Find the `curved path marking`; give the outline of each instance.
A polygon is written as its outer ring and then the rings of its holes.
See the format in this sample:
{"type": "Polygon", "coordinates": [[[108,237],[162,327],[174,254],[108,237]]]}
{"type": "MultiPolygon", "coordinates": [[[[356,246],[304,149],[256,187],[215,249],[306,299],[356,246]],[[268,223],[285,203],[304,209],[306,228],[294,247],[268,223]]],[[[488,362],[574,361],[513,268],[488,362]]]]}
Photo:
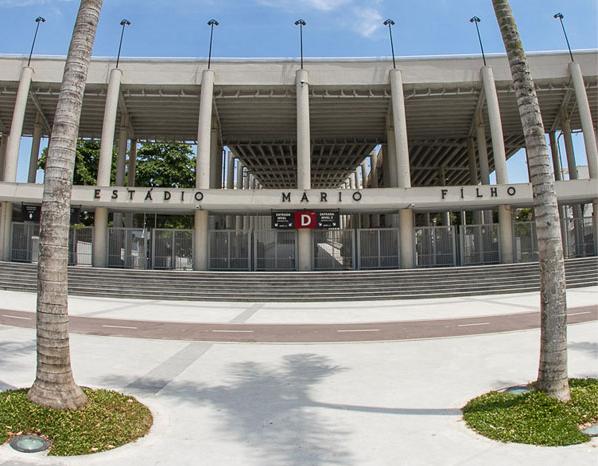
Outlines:
{"type": "MultiPolygon", "coordinates": [[[[345,324],[249,324],[219,323],[215,324],[195,323],[161,322],[70,316],[70,329],[73,333],[89,335],[153,339],[219,342],[301,343],[389,341],[440,338],[444,337],[477,335],[540,328],[540,312],[528,312],[516,314],[488,316],[454,319],[345,324]]],[[[35,313],[9,310],[0,310],[0,325],[28,328],[35,328],[35,313]]],[[[598,305],[570,308],[568,312],[568,320],[570,324],[598,321],[598,305]]]]}

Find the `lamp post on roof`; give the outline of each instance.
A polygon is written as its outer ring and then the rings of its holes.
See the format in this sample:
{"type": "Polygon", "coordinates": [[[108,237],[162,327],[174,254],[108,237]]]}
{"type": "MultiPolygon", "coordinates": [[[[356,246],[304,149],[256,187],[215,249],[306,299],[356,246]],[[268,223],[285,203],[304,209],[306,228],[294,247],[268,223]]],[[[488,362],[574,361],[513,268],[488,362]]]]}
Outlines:
{"type": "Polygon", "coordinates": [[[304,62],[303,41],[303,28],[308,23],[302,19],[298,19],[294,24],[300,28],[300,45],[301,65],[301,69],[305,68],[304,67],[304,62]]]}
{"type": "Polygon", "coordinates": [[[121,53],[122,49],[122,45],[124,36],[125,27],[131,25],[130,21],[126,19],[122,19],[120,23],[122,27],[120,39],[118,52],[117,56],[116,67],[117,69],[119,66],[121,53]]]}
{"type": "Polygon", "coordinates": [[[46,19],[40,16],[39,16],[35,19],[36,25],[33,41],[28,59],[28,63],[27,65],[29,68],[31,61],[39,29],[41,23],[45,23],[46,19]]]}
{"type": "Polygon", "coordinates": [[[475,24],[476,29],[479,42],[481,50],[484,66],[487,66],[486,58],[482,40],[479,28],[479,24],[481,20],[478,16],[473,16],[470,20],[471,23],[475,24]]]}
{"type": "Polygon", "coordinates": [[[575,61],[572,52],[570,44],[567,33],[565,28],[563,18],[564,20],[564,16],[561,12],[554,14],[554,18],[559,20],[564,34],[567,45],[571,60],[573,62],[575,61]]]}
{"type": "Polygon", "coordinates": [[[213,40],[214,26],[219,26],[219,22],[218,21],[214,19],[210,19],[207,24],[210,26],[210,41],[209,45],[208,64],[208,69],[212,68],[211,67],[211,60],[212,54],[213,40]]]}
{"type": "Polygon", "coordinates": [[[392,28],[395,24],[395,22],[391,19],[386,19],[383,24],[388,27],[389,31],[391,49],[393,64],[393,68],[396,69],[396,62],[394,44],[392,32],[392,28]]]}

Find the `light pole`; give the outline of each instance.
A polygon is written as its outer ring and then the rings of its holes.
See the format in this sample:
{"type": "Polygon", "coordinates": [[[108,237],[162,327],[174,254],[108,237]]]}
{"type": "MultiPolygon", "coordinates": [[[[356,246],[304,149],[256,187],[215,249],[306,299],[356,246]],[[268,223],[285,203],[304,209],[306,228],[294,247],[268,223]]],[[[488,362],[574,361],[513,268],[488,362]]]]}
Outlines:
{"type": "Polygon", "coordinates": [[[208,69],[210,69],[211,65],[212,49],[213,43],[213,39],[214,27],[219,25],[218,21],[214,19],[210,19],[207,24],[210,26],[210,41],[209,46],[208,65],[208,69]]]}
{"type": "Polygon", "coordinates": [[[303,28],[307,23],[302,19],[298,19],[294,24],[300,28],[300,45],[301,65],[301,69],[305,68],[304,67],[304,62],[303,41],[303,28]]]}
{"type": "Polygon", "coordinates": [[[553,16],[554,18],[559,20],[561,24],[566,41],[571,60],[573,63],[574,61],[574,56],[573,56],[570,44],[566,30],[563,22],[564,16],[561,12],[557,13],[553,16]]]}
{"type": "Polygon", "coordinates": [[[487,66],[486,58],[482,40],[479,28],[479,24],[481,20],[478,16],[473,16],[470,20],[471,23],[475,24],[476,29],[479,42],[481,50],[484,66],[487,66]]]}
{"type": "Polygon", "coordinates": [[[40,25],[40,23],[45,23],[46,19],[40,16],[35,19],[36,25],[36,27],[32,44],[31,49],[28,60],[28,62],[27,66],[29,67],[31,62],[32,56],[34,49],[39,29],[40,25]]]}
{"type": "Polygon", "coordinates": [[[126,19],[122,19],[120,23],[122,27],[120,39],[118,52],[117,57],[116,68],[120,67],[119,66],[120,59],[124,35],[125,27],[131,25],[130,21],[126,19]]]}
{"type": "Polygon", "coordinates": [[[396,61],[395,54],[393,37],[392,32],[392,28],[395,24],[395,22],[391,19],[386,19],[383,24],[388,27],[390,40],[392,57],[393,61],[393,68],[396,69],[396,61]]]}

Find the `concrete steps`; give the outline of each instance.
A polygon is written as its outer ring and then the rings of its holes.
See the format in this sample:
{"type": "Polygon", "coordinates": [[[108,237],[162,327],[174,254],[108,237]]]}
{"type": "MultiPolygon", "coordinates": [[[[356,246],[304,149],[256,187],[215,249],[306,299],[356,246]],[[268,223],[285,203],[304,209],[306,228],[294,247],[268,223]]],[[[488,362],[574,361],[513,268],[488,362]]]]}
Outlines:
{"type": "MultiPolygon", "coordinates": [[[[538,264],[533,262],[523,264],[405,270],[323,272],[298,273],[294,272],[208,272],[146,271],[115,269],[69,268],[69,291],[70,295],[148,299],[207,301],[262,301],[269,302],[292,301],[322,301],[404,299],[469,296],[537,291],[539,287],[538,264]]],[[[0,289],[22,291],[36,291],[36,265],[0,262],[0,289]]],[[[598,286],[598,257],[574,259],[566,261],[567,283],[568,288],[598,286]]]]}

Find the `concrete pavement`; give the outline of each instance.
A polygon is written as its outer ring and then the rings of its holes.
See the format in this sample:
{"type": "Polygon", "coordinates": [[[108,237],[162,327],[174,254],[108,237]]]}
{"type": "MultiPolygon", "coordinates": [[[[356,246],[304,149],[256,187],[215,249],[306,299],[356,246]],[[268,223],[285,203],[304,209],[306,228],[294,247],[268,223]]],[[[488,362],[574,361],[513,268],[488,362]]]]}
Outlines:
{"type": "MultiPolygon", "coordinates": [[[[78,384],[112,388],[133,394],[149,405],[155,415],[155,426],[146,438],[117,450],[85,457],[55,459],[21,454],[0,446],[0,465],[122,465],[293,466],[502,465],[561,466],[567,464],[594,466],[598,458],[598,441],[562,449],[497,443],[470,432],[461,421],[460,408],[470,399],[486,391],[533,380],[537,371],[539,330],[403,342],[323,344],[228,344],[72,335],[73,367],[78,384]]],[[[0,389],[30,386],[34,378],[35,352],[34,330],[0,325],[0,389]]],[[[598,378],[598,322],[570,325],[569,334],[570,376],[598,378]]],[[[586,289],[590,299],[596,300],[596,291],[586,289]]]]}

